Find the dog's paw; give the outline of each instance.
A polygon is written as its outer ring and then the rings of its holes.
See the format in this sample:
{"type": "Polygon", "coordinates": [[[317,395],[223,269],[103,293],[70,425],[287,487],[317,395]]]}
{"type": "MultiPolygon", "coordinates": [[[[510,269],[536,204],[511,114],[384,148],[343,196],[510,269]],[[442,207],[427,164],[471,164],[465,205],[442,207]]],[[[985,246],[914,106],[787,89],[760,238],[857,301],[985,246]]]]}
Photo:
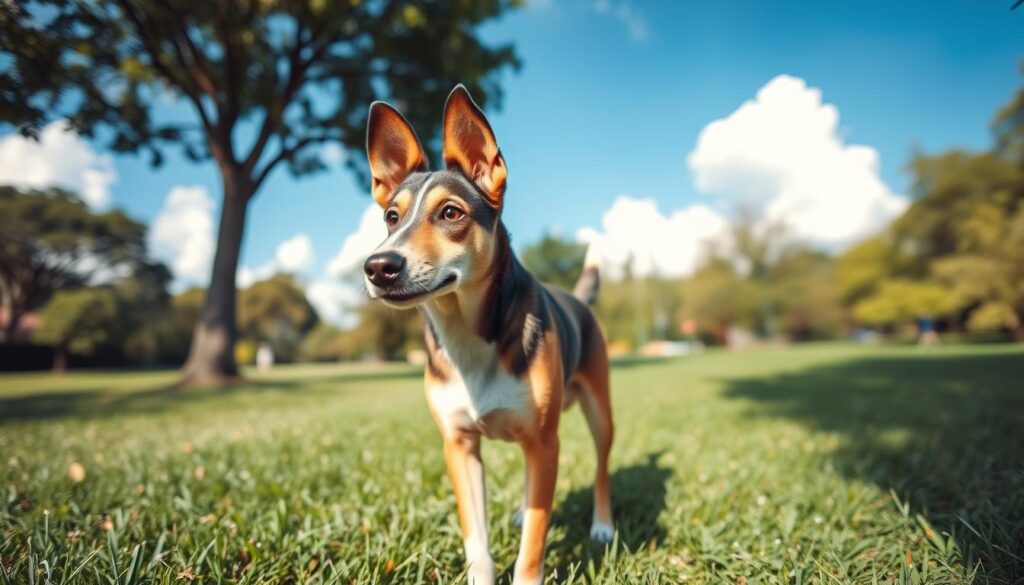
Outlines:
{"type": "Polygon", "coordinates": [[[523,524],[524,520],[524,512],[522,508],[521,508],[516,511],[513,517],[512,521],[513,525],[517,528],[522,529],[523,524]]]}
{"type": "Polygon", "coordinates": [[[608,543],[612,541],[614,536],[614,528],[612,525],[597,521],[593,521],[590,533],[590,539],[595,542],[600,543],[608,543]]]}

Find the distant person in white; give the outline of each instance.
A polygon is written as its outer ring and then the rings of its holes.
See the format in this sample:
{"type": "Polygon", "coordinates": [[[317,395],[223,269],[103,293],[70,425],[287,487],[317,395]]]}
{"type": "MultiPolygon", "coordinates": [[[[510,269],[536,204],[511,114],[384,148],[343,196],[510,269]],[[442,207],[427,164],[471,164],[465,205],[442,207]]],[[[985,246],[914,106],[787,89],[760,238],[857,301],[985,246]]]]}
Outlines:
{"type": "Polygon", "coordinates": [[[269,343],[264,341],[259,344],[256,355],[256,363],[259,372],[264,373],[269,372],[274,363],[274,356],[273,351],[269,343]]]}

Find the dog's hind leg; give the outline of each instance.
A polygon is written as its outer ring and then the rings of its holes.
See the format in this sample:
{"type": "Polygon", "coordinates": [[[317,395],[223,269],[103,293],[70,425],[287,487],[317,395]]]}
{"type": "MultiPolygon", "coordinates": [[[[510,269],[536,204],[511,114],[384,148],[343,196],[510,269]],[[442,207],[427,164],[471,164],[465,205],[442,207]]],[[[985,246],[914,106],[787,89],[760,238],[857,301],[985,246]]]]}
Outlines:
{"type": "Polygon", "coordinates": [[[590,362],[577,374],[581,379],[580,403],[595,444],[597,457],[597,466],[594,485],[594,509],[590,534],[591,539],[601,542],[610,542],[614,534],[614,527],[612,515],[609,472],[609,456],[614,434],[610,398],[608,361],[602,341],[600,351],[591,355],[590,362]]]}

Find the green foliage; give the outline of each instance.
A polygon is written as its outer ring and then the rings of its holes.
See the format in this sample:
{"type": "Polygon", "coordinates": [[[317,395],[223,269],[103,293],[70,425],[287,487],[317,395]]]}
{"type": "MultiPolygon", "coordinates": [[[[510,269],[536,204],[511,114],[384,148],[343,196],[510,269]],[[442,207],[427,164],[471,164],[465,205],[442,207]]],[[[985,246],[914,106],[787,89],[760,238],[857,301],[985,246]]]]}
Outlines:
{"type": "Polygon", "coordinates": [[[1024,93],[1018,92],[996,117],[996,147],[992,152],[970,153],[956,150],[933,156],[917,155],[908,166],[914,175],[915,202],[885,233],[846,252],[838,261],[838,284],[844,301],[855,307],[854,314],[866,324],[891,324],[908,321],[919,314],[945,315],[952,327],[974,331],[1011,331],[1024,338],[1024,159],[1020,147],[1024,133],[1021,125],[1024,93]]]}
{"type": "Polygon", "coordinates": [[[117,280],[113,284],[122,307],[118,317],[128,335],[121,346],[126,358],[135,363],[149,365],[161,363],[176,363],[174,341],[169,338],[167,330],[172,311],[171,298],[167,290],[172,277],[167,267],[160,262],[141,262],[133,273],[117,280]]]}
{"type": "MultiPolygon", "coordinates": [[[[594,310],[608,337],[618,345],[635,348],[652,339],[678,339],[682,337],[679,326],[685,319],[695,319],[705,340],[724,344],[729,327],[739,326],[769,337],[783,335],[794,340],[835,337],[842,330],[843,318],[832,260],[828,255],[788,243],[781,227],[758,227],[752,220],[741,217],[733,228],[734,236],[744,243],[726,250],[714,250],[693,275],[685,278],[668,278],[656,276],[634,277],[630,265],[626,266],[622,278],[614,280],[605,274],[594,310]]],[[[534,273],[553,281],[571,284],[578,274],[583,262],[583,248],[549,235],[540,242],[523,250],[524,262],[534,273]]]]}
{"type": "Polygon", "coordinates": [[[242,174],[254,189],[282,161],[297,175],[324,169],[319,147],[327,141],[362,150],[367,104],[388,94],[399,97],[402,111],[430,139],[439,123],[437,114],[446,94],[458,81],[466,84],[477,99],[488,105],[500,97],[497,72],[519,63],[511,45],[487,46],[476,37],[476,28],[519,4],[514,0],[488,0],[477,2],[339,1],[205,2],[35,0],[0,5],[0,87],[0,120],[33,134],[50,118],[67,117],[79,131],[92,135],[100,125],[110,130],[110,148],[119,152],[148,152],[154,165],[161,164],[167,147],[177,145],[192,160],[215,159],[224,171],[242,174]],[[182,101],[195,113],[190,122],[161,115],[159,96],[182,101]],[[249,147],[243,150],[235,132],[243,121],[255,125],[249,147]]]}
{"type": "Polygon", "coordinates": [[[0,187],[0,297],[12,316],[4,333],[9,338],[16,328],[21,316],[42,306],[56,290],[69,290],[87,283],[95,277],[107,278],[126,271],[131,272],[146,264],[145,226],[119,211],[100,213],[93,212],[78,199],[59,189],[23,191],[9,187],[0,187]]]}
{"type": "Polygon", "coordinates": [[[322,321],[310,331],[304,338],[299,348],[298,357],[304,361],[322,362],[327,361],[338,361],[347,357],[358,357],[346,354],[344,332],[340,329],[322,321]]]}
{"type": "MultiPolygon", "coordinates": [[[[999,109],[993,121],[992,126],[996,136],[996,151],[1019,165],[1024,166],[1024,87],[1017,90],[1009,102],[999,109]]],[[[1020,67],[1021,74],[1024,75],[1024,60],[1020,67]]]]}
{"type": "Polygon", "coordinates": [[[551,234],[545,234],[539,241],[524,248],[520,256],[523,265],[540,281],[560,287],[566,290],[572,290],[581,273],[586,251],[586,246],[560,238],[551,234]]]}
{"type": "Polygon", "coordinates": [[[240,292],[238,302],[238,314],[240,333],[251,340],[264,340],[270,343],[278,360],[291,361],[295,359],[303,335],[315,326],[318,321],[317,313],[306,297],[304,291],[297,285],[293,276],[285,274],[278,274],[266,280],[257,282],[240,292]]]}
{"type": "MultiPolygon", "coordinates": [[[[594,468],[594,445],[577,406],[562,414],[558,481],[546,560],[548,584],[766,583],[924,584],[1017,583],[1024,575],[1020,506],[1024,496],[1024,436],[1019,433],[1024,354],[1021,346],[912,348],[815,344],[775,351],[725,352],[612,368],[612,397],[617,426],[610,471],[618,541],[606,548],[588,542],[594,468]]],[[[126,583],[140,544],[139,583],[226,583],[465,584],[463,545],[439,434],[424,402],[420,369],[386,364],[277,366],[257,384],[237,384],[228,392],[183,392],[173,388],[172,371],[84,372],[57,378],[47,375],[0,375],[0,415],[5,503],[0,509],[0,568],[12,583],[50,583],[126,583]],[[83,467],[79,484],[68,471],[72,461],[83,467]]],[[[513,565],[521,534],[511,523],[524,491],[520,447],[491,440],[484,447],[491,551],[502,570],[513,565]]]]}
{"type": "MultiPolygon", "coordinates": [[[[500,100],[499,73],[520,64],[510,44],[490,46],[478,39],[478,29],[521,3],[517,0],[430,2],[402,0],[165,1],[161,0],[94,2],[71,0],[38,0],[0,4],[0,121],[33,136],[48,119],[67,117],[73,128],[89,136],[110,136],[108,147],[117,152],[147,152],[154,167],[162,163],[167,147],[177,147],[192,161],[214,160],[221,175],[224,200],[215,266],[182,380],[190,384],[210,384],[236,375],[235,271],[240,249],[248,204],[274,169],[284,164],[296,177],[327,168],[321,154],[326,143],[361,151],[364,145],[366,111],[371,101],[390,96],[422,135],[428,149],[436,152],[440,105],[456,82],[466,84],[483,107],[500,100]],[[168,100],[184,105],[193,115],[184,118],[164,114],[168,100]]],[[[281,345],[294,345],[297,332],[279,324],[273,334],[281,345]]],[[[349,156],[346,163],[369,185],[363,156],[349,156]]]]}
{"type": "Polygon", "coordinates": [[[731,263],[720,259],[710,261],[685,282],[684,299],[684,313],[697,321],[701,329],[709,332],[720,341],[724,341],[727,327],[737,324],[752,328],[757,307],[756,293],[751,285],[740,276],[731,263]]]}
{"type": "Polygon", "coordinates": [[[61,291],[56,293],[40,313],[41,325],[34,333],[35,341],[68,350],[74,353],[87,355],[92,353],[100,346],[117,342],[124,333],[119,323],[118,316],[120,305],[116,293],[108,288],[90,288],[70,291],[61,291]]]}
{"type": "Polygon", "coordinates": [[[995,301],[989,301],[979,306],[971,312],[967,324],[968,329],[975,332],[992,331],[997,331],[1005,329],[1017,329],[1020,325],[1019,317],[1014,307],[1006,303],[995,301]]]}
{"type": "Polygon", "coordinates": [[[770,283],[778,328],[791,340],[800,340],[834,338],[841,333],[844,319],[836,278],[835,261],[824,253],[803,249],[792,249],[772,266],[770,283]]]}
{"type": "Polygon", "coordinates": [[[892,265],[892,247],[884,236],[876,236],[867,239],[854,246],[838,257],[836,264],[836,283],[840,297],[844,303],[851,305],[873,293],[881,282],[892,275],[895,271],[892,265]]]}
{"type": "Polygon", "coordinates": [[[937,318],[946,316],[956,307],[946,288],[934,284],[901,280],[890,280],[882,283],[877,293],[859,302],[854,308],[854,315],[861,322],[868,325],[886,326],[912,322],[916,317],[927,316],[937,318]]]}
{"type": "Polygon", "coordinates": [[[345,333],[342,339],[342,354],[356,358],[371,356],[383,360],[391,360],[404,359],[407,352],[412,349],[422,348],[423,330],[422,318],[412,311],[401,311],[390,308],[379,302],[368,302],[358,309],[358,325],[345,333]]]}

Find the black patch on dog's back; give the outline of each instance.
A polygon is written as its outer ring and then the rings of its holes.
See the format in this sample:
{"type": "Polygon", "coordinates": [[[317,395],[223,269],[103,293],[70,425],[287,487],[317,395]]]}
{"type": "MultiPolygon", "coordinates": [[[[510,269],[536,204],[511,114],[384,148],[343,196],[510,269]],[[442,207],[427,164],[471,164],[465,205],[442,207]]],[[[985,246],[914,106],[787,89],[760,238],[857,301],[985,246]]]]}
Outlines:
{"type": "Polygon", "coordinates": [[[496,236],[498,238],[493,267],[495,271],[483,308],[479,333],[486,341],[495,343],[498,353],[504,357],[514,376],[521,377],[533,362],[545,334],[555,328],[558,335],[565,381],[574,373],[579,362],[580,332],[574,320],[553,293],[540,284],[521,264],[511,250],[510,239],[504,226],[499,224],[496,236]]]}

